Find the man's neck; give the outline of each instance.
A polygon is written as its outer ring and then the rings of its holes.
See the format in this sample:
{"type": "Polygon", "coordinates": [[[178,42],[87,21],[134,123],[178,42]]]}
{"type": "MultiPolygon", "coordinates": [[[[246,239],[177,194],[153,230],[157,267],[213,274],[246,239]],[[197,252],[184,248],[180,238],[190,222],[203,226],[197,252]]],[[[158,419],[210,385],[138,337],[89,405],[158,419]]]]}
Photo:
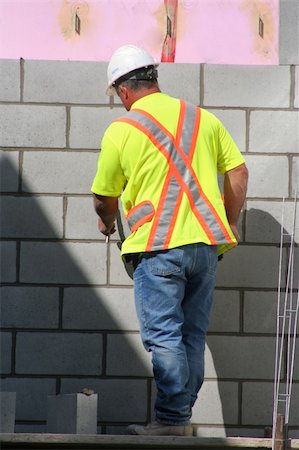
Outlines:
{"type": "Polygon", "coordinates": [[[136,91],[134,91],[133,96],[132,94],[130,109],[135,102],[147,96],[155,93],[159,93],[161,92],[159,86],[155,86],[153,87],[148,89],[144,89],[136,91]]]}

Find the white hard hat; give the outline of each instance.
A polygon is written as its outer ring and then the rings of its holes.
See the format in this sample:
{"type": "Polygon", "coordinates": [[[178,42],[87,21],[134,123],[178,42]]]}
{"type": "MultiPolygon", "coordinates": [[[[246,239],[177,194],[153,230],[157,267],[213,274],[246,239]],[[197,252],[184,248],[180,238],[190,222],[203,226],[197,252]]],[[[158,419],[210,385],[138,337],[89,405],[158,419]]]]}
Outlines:
{"type": "Polygon", "coordinates": [[[106,91],[106,95],[115,95],[115,90],[113,84],[116,80],[134,70],[145,67],[152,66],[158,67],[158,64],[148,52],[144,49],[140,47],[133,45],[126,45],[117,49],[113,54],[110,60],[107,71],[108,83],[108,87],[106,91]]]}

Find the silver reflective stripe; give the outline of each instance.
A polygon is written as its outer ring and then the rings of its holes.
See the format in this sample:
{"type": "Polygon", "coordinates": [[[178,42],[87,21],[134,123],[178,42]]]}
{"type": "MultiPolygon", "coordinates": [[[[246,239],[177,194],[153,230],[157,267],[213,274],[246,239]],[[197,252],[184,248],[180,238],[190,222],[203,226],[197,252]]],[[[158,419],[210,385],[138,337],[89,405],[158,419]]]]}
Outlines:
{"type": "MultiPolygon", "coordinates": [[[[174,141],[168,137],[160,127],[151,119],[138,111],[132,110],[127,113],[126,117],[136,122],[150,132],[159,142],[166,152],[169,160],[174,164],[178,171],[179,175],[175,173],[169,185],[166,197],[165,205],[154,237],[153,248],[159,248],[164,242],[165,238],[174,210],[177,197],[181,188],[181,178],[185,185],[184,193],[189,190],[196,209],[207,225],[217,242],[227,242],[227,239],[212,213],[209,207],[203,199],[196,184],[196,180],[191,171],[187,166],[175,145],[174,141]]],[[[189,105],[187,105],[180,146],[184,153],[189,155],[196,115],[196,108],[189,105]]]]}
{"type": "Polygon", "coordinates": [[[164,244],[165,238],[171,222],[176,202],[181,189],[181,188],[177,181],[175,177],[171,177],[167,193],[165,199],[165,206],[161,215],[159,222],[154,238],[153,244],[153,248],[157,247],[157,248],[164,244]]]}
{"type": "Polygon", "coordinates": [[[138,221],[142,219],[147,216],[154,215],[154,208],[152,204],[153,203],[147,202],[149,203],[144,203],[139,206],[134,207],[134,211],[131,214],[129,213],[128,223],[131,230],[138,222],[138,221]]]}
{"type": "Polygon", "coordinates": [[[193,134],[195,124],[196,116],[196,108],[195,108],[187,103],[186,106],[186,113],[184,122],[182,130],[182,133],[180,141],[180,146],[183,150],[186,155],[188,156],[190,152],[193,134]]]}

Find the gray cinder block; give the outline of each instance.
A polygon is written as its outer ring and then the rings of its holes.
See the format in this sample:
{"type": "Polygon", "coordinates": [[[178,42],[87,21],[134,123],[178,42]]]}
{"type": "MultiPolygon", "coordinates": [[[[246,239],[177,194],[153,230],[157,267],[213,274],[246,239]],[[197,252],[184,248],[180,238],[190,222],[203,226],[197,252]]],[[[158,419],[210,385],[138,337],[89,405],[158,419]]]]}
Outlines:
{"type": "Polygon", "coordinates": [[[77,393],[73,394],[68,394],[53,396],[48,396],[47,411],[47,432],[50,433],[75,434],[97,434],[97,407],[98,395],[96,394],[87,395],[82,393],[77,393]]]}
{"type": "Polygon", "coordinates": [[[16,392],[1,392],[0,395],[0,433],[14,433],[15,422],[16,402],[16,392]]]}
{"type": "Polygon", "coordinates": [[[56,148],[64,148],[66,144],[66,137],[65,133],[66,127],[66,109],[62,106],[25,105],[23,104],[4,104],[0,106],[0,138],[1,146],[16,147],[33,147],[56,148]]]}

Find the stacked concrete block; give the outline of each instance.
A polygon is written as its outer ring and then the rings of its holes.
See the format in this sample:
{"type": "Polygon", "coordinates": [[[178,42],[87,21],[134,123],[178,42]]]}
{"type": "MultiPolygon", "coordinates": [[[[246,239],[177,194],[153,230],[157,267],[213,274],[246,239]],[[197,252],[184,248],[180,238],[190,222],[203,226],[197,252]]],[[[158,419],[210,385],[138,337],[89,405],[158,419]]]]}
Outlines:
{"type": "Polygon", "coordinates": [[[148,415],[148,380],[135,377],[121,379],[116,377],[94,378],[68,378],[61,379],[61,393],[67,394],[84,389],[87,385],[93,390],[98,393],[98,411],[97,415],[100,423],[106,424],[134,422],[146,422],[148,415]]]}
{"type": "Polygon", "coordinates": [[[13,433],[15,428],[15,421],[16,399],[16,392],[0,392],[0,433],[13,433]]]}
{"type": "Polygon", "coordinates": [[[82,392],[77,394],[67,394],[48,397],[47,410],[47,433],[66,434],[97,434],[97,407],[98,399],[97,394],[86,395],[82,392]]]}
{"type": "Polygon", "coordinates": [[[24,61],[24,83],[23,98],[25,102],[75,104],[109,104],[109,98],[105,94],[106,72],[107,68],[105,63],[85,62],[73,62],[70,64],[66,61],[53,61],[50,66],[41,61],[24,61]]]}
{"type": "MultiPolygon", "coordinates": [[[[130,233],[122,215],[118,222],[118,230],[107,245],[98,230],[90,189],[96,170],[101,139],[107,125],[125,112],[119,100],[105,97],[106,63],[54,61],[7,61],[1,61],[0,109],[1,230],[1,327],[1,391],[16,392],[16,431],[46,431],[48,396],[71,394],[89,386],[98,396],[97,426],[101,432],[122,433],[129,422],[146,423],[153,415],[154,384],[152,380],[151,357],[142,347],[134,304],[132,268],[124,265],[120,255],[120,239],[130,233]]],[[[206,349],[206,381],[194,408],[193,422],[199,436],[222,436],[226,435],[262,436],[264,427],[271,425],[276,319],[277,284],[282,202],[285,197],[285,233],[290,234],[294,192],[299,190],[298,94],[299,72],[295,41],[288,38],[290,32],[294,35],[299,2],[286,0],[281,5],[281,27],[282,33],[280,66],[233,66],[161,64],[159,80],[164,91],[177,97],[182,97],[211,111],[225,124],[243,153],[250,171],[248,198],[240,222],[241,241],[239,247],[226,254],[218,269],[215,299],[206,349]]],[[[299,437],[298,401],[294,399],[290,429],[293,437],[299,437]]],[[[296,368],[294,398],[297,392],[299,374],[296,368]]],[[[283,277],[286,270],[287,252],[283,253],[283,277]]],[[[299,239],[298,228],[295,234],[296,244],[299,239]]]]}
{"type": "Polygon", "coordinates": [[[28,332],[18,332],[16,347],[16,359],[15,374],[45,375],[47,374],[53,376],[59,374],[66,375],[70,373],[74,375],[91,375],[98,376],[102,374],[103,337],[98,333],[76,333],[76,334],[64,332],[28,332]]]}
{"type": "Polygon", "coordinates": [[[280,37],[279,42],[280,64],[291,64],[298,65],[299,63],[299,4],[297,0],[280,0],[280,37]]]}
{"type": "Polygon", "coordinates": [[[7,192],[17,192],[19,184],[19,152],[15,151],[6,151],[0,150],[0,185],[2,193],[7,192]]]}
{"type": "Polygon", "coordinates": [[[16,102],[20,101],[21,93],[21,77],[20,75],[21,69],[19,61],[13,60],[4,60],[0,62],[0,73],[2,81],[0,91],[0,101],[16,102]]]}
{"type": "Polygon", "coordinates": [[[65,108],[58,106],[28,105],[11,104],[0,105],[0,121],[1,125],[0,132],[0,145],[4,147],[49,147],[51,148],[60,147],[64,148],[66,144],[65,136],[66,130],[66,112],[65,108]]]}
{"type": "Polygon", "coordinates": [[[290,67],[274,67],[240,66],[206,65],[204,72],[204,104],[208,106],[244,108],[286,108],[289,106],[290,91],[291,86],[290,81],[290,67]]]}

